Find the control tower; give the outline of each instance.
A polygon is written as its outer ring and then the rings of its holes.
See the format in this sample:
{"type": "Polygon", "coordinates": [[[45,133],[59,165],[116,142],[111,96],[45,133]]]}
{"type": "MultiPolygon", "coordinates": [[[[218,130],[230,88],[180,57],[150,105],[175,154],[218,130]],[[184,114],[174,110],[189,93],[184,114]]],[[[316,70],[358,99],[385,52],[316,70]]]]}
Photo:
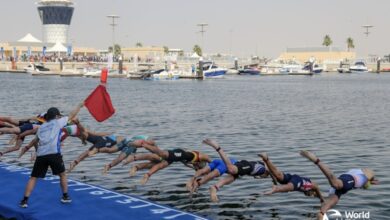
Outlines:
{"type": "Polygon", "coordinates": [[[74,9],[73,4],[70,0],[42,0],[39,2],[37,2],[39,15],[41,19],[43,26],[43,42],[47,43],[51,43],[55,44],[55,43],[59,42],[66,45],[68,42],[68,29],[71,22],[72,17],[74,9]]]}

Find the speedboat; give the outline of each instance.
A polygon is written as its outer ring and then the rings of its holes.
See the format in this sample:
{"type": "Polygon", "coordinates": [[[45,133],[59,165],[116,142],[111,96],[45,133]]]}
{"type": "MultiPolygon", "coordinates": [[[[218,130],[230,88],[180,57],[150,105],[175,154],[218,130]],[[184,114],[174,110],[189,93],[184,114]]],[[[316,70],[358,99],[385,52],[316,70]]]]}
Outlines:
{"type": "Polygon", "coordinates": [[[305,70],[312,73],[317,74],[321,73],[323,70],[322,66],[321,68],[317,63],[306,62],[304,65],[303,69],[304,71],[302,72],[305,72],[305,70]],[[309,68],[311,68],[310,66],[312,65],[312,69],[309,68]]]}
{"type": "Polygon", "coordinates": [[[338,73],[351,73],[350,69],[350,65],[347,63],[341,63],[339,67],[337,69],[338,73]]]}
{"type": "Polygon", "coordinates": [[[365,61],[356,61],[354,65],[349,68],[350,72],[353,73],[361,73],[368,72],[368,68],[367,68],[365,63],[363,62],[365,61]]]}
{"type": "Polygon", "coordinates": [[[153,75],[156,74],[158,74],[166,70],[164,69],[155,69],[157,70],[149,69],[144,69],[134,72],[129,72],[128,77],[130,79],[148,80],[151,80],[153,75]]]}
{"type": "Polygon", "coordinates": [[[221,68],[215,65],[214,62],[204,62],[203,65],[203,77],[204,79],[209,78],[223,78],[227,71],[227,69],[223,68],[221,68]]]}
{"type": "Polygon", "coordinates": [[[59,75],[62,77],[80,77],[84,75],[84,69],[82,68],[78,68],[76,69],[63,69],[60,73],[59,75]]]}
{"type": "Polygon", "coordinates": [[[238,74],[241,75],[258,75],[260,74],[260,70],[257,67],[257,63],[256,65],[252,65],[244,66],[244,68],[240,70],[238,74]]]}
{"type": "Polygon", "coordinates": [[[24,70],[34,76],[54,75],[59,75],[59,73],[51,71],[42,64],[39,64],[31,63],[26,67],[25,66],[24,70]]]}
{"type": "Polygon", "coordinates": [[[163,72],[153,74],[152,77],[153,80],[176,80],[180,78],[180,74],[178,72],[174,71],[161,71],[163,72]]]}

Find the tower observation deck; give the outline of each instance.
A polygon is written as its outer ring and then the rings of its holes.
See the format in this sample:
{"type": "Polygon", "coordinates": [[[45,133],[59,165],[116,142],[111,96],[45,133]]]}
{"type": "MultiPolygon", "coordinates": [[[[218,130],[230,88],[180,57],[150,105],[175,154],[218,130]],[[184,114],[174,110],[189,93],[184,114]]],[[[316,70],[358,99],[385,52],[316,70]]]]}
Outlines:
{"type": "Polygon", "coordinates": [[[70,0],[42,0],[37,3],[39,15],[43,25],[43,41],[46,43],[55,43],[59,42],[63,44],[68,44],[68,31],[71,21],[74,9],[73,4],[70,0]]]}

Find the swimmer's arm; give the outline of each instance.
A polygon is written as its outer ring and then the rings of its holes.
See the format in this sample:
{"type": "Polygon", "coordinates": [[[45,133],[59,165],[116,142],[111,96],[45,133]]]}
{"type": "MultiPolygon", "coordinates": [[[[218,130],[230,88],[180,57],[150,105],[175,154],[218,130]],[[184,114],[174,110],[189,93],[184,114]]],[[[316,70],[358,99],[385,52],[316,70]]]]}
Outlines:
{"type": "Polygon", "coordinates": [[[84,105],[84,101],[80,103],[79,103],[73,111],[69,114],[68,119],[70,121],[75,118],[77,114],[78,114],[80,110],[84,105]]]}
{"type": "Polygon", "coordinates": [[[210,172],[210,170],[209,166],[207,166],[203,168],[196,171],[193,178],[195,179],[209,172],[210,172]]]}
{"type": "Polygon", "coordinates": [[[224,162],[226,165],[228,169],[228,173],[234,175],[238,173],[238,170],[236,166],[232,164],[230,158],[225,154],[223,150],[219,145],[218,143],[214,141],[209,139],[206,139],[202,142],[212,147],[217,151],[221,158],[224,162]]]}
{"type": "Polygon", "coordinates": [[[28,130],[18,135],[18,139],[23,139],[25,137],[29,135],[32,135],[36,133],[38,129],[38,127],[35,128],[31,130],[28,130]]]}
{"type": "Polygon", "coordinates": [[[317,196],[320,200],[321,203],[325,202],[324,201],[324,199],[318,185],[316,184],[313,185],[313,190],[316,192],[317,196]]]}
{"type": "Polygon", "coordinates": [[[322,204],[320,211],[321,213],[325,213],[330,209],[337,204],[339,200],[338,196],[333,194],[334,195],[329,196],[327,200],[322,204]]]}
{"type": "Polygon", "coordinates": [[[192,169],[196,169],[195,168],[192,164],[183,163],[184,165],[192,169]]]}
{"type": "Polygon", "coordinates": [[[36,149],[38,147],[38,143],[39,141],[38,137],[36,137],[31,141],[30,141],[28,145],[26,145],[23,149],[22,147],[21,151],[19,155],[19,158],[21,158],[24,154],[25,153],[31,148],[32,148],[34,145],[36,149]]]}
{"type": "Polygon", "coordinates": [[[266,195],[270,195],[275,193],[288,192],[292,191],[294,190],[294,186],[290,183],[286,184],[277,186],[275,185],[272,186],[272,190],[270,191],[265,192],[264,194],[266,195]]]}

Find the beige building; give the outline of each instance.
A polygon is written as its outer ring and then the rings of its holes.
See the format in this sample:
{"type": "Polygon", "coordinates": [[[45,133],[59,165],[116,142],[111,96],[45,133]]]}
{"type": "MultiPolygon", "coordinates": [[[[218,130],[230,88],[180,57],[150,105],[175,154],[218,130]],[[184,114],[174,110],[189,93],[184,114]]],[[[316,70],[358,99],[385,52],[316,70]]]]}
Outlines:
{"type": "Polygon", "coordinates": [[[281,53],[278,59],[283,60],[295,60],[303,63],[307,61],[311,58],[315,58],[318,63],[325,63],[323,62],[332,63],[338,63],[342,60],[352,60],[356,59],[356,53],[354,52],[343,51],[338,48],[334,47],[307,47],[303,48],[287,48],[286,52],[281,53]]]}
{"type": "Polygon", "coordinates": [[[162,47],[136,47],[132,48],[122,48],[121,51],[123,55],[123,59],[128,60],[135,57],[139,57],[142,60],[150,59],[154,59],[157,57],[161,58],[165,55],[164,48],[162,47]]]}

